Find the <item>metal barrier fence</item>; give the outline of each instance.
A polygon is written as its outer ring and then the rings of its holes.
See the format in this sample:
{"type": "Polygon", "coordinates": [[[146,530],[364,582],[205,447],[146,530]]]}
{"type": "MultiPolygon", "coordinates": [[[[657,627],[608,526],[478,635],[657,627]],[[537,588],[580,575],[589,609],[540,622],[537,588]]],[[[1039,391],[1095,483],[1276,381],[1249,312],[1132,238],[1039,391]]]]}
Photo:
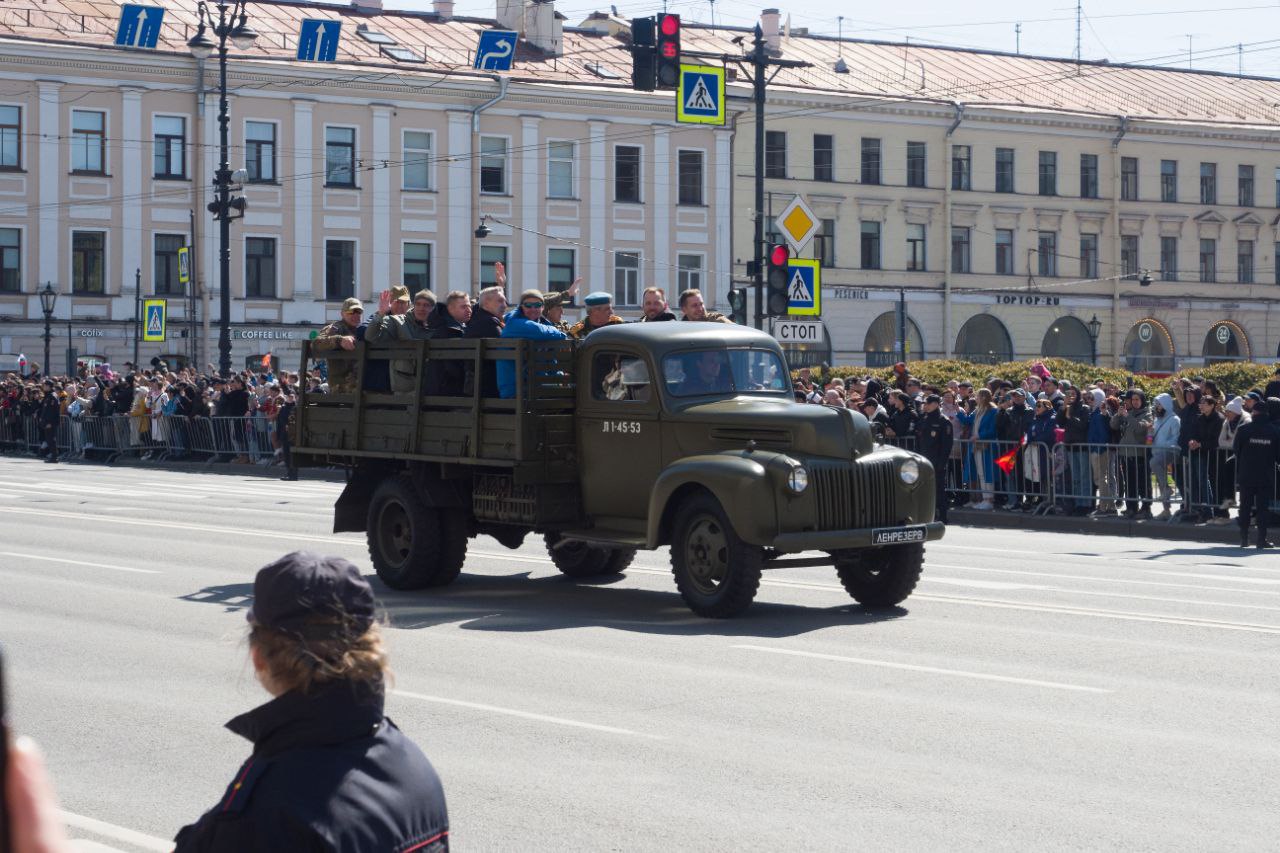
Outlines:
{"type": "MultiPolygon", "coordinates": [[[[171,415],[147,416],[118,415],[107,417],[82,416],[78,417],[63,416],[56,431],[55,442],[60,457],[110,462],[122,457],[153,460],[180,459],[212,462],[235,462],[267,465],[277,461],[279,443],[273,418],[257,415],[241,417],[193,418],[171,415]]],[[[0,425],[0,450],[7,453],[46,456],[49,450],[36,416],[9,419],[0,425]]]]}

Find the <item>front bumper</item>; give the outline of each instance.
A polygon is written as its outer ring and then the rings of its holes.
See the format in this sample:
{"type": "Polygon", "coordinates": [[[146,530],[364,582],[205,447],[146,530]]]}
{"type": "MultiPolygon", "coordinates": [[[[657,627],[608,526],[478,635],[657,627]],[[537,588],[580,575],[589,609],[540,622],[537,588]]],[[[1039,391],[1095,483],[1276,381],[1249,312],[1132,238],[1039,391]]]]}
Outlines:
{"type": "MultiPolygon", "coordinates": [[[[778,534],[768,546],[782,553],[795,553],[805,551],[830,551],[874,547],[890,547],[888,546],[873,546],[871,542],[874,530],[879,528],[860,528],[844,530],[814,531],[778,534]]],[[[934,541],[942,538],[945,531],[945,523],[935,521],[925,524],[925,541],[934,541]]]]}

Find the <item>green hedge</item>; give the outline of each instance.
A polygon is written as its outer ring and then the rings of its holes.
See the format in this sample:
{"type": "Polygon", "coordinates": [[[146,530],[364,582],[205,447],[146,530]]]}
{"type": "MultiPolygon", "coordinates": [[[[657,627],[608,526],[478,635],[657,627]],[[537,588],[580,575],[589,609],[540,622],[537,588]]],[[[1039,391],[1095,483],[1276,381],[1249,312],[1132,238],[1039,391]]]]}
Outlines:
{"type": "MultiPolygon", "coordinates": [[[[942,387],[951,379],[972,381],[975,386],[985,384],[989,376],[996,376],[1019,387],[1035,362],[1042,362],[1056,378],[1065,378],[1081,388],[1096,380],[1107,380],[1122,388],[1127,387],[1131,376],[1135,385],[1150,396],[1167,390],[1170,379],[1155,378],[1118,369],[1102,367],[1061,358],[1042,358],[991,365],[955,360],[932,360],[907,362],[908,373],[926,383],[942,387]]],[[[1181,371],[1176,376],[1197,377],[1212,380],[1226,393],[1240,395],[1254,388],[1263,388],[1273,375],[1275,367],[1257,363],[1229,362],[1181,371]]],[[[827,375],[844,378],[871,375],[887,383],[893,379],[892,368],[870,369],[859,366],[834,366],[827,375]]],[[[816,377],[822,372],[815,368],[810,372],[816,377]]]]}

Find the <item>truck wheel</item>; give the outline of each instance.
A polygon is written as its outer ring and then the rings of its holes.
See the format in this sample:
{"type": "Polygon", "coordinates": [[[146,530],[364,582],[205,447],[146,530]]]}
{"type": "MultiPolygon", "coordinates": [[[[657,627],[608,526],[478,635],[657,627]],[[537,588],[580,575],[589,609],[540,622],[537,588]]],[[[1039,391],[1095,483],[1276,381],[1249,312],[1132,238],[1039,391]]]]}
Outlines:
{"type": "Polygon", "coordinates": [[[684,602],[698,615],[713,618],[727,618],[739,614],[750,605],[758,589],[762,570],[763,552],[761,548],[741,542],[718,501],[712,496],[703,494],[692,497],[680,506],[671,547],[671,560],[676,583],[684,602]]]}
{"type": "Polygon", "coordinates": [[[615,548],[594,545],[576,540],[561,544],[561,536],[557,533],[547,533],[544,537],[548,553],[553,563],[561,573],[572,578],[582,578],[621,573],[629,566],[635,556],[635,549],[615,548]]]}
{"type": "Polygon", "coordinates": [[[924,557],[923,544],[909,544],[835,555],[837,573],[844,587],[851,597],[866,607],[880,608],[898,605],[912,593],[922,573],[924,557]]]}
{"type": "Polygon", "coordinates": [[[369,505],[367,537],[371,560],[380,580],[394,590],[410,590],[447,583],[456,577],[465,553],[465,533],[462,539],[462,550],[449,547],[449,541],[457,536],[448,536],[441,512],[428,506],[410,480],[404,477],[394,477],[383,480],[376,489],[369,505]]]}
{"type": "Polygon", "coordinates": [[[425,586],[436,587],[448,585],[458,578],[465,561],[468,542],[468,527],[466,513],[457,509],[441,509],[435,511],[439,518],[440,526],[440,550],[436,570],[425,586]]]}

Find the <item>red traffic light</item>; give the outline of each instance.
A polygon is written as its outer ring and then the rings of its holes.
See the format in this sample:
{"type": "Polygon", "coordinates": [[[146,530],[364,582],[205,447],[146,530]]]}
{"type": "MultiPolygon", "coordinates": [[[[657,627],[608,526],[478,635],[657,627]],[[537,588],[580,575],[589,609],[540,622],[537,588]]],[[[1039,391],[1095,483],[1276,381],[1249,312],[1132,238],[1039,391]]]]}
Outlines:
{"type": "Polygon", "coordinates": [[[661,48],[663,57],[669,59],[675,59],[678,55],[678,48],[673,42],[664,42],[661,48]]]}
{"type": "Polygon", "coordinates": [[[668,14],[661,16],[660,31],[665,36],[673,36],[679,33],[680,26],[680,16],[668,14]]]}
{"type": "Polygon", "coordinates": [[[775,245],[770,250],[769,256],[770,264],[776,267],[781,267],[786,266],[789,260],[790,253],[788,248],[784,245],[775,245]]]}

